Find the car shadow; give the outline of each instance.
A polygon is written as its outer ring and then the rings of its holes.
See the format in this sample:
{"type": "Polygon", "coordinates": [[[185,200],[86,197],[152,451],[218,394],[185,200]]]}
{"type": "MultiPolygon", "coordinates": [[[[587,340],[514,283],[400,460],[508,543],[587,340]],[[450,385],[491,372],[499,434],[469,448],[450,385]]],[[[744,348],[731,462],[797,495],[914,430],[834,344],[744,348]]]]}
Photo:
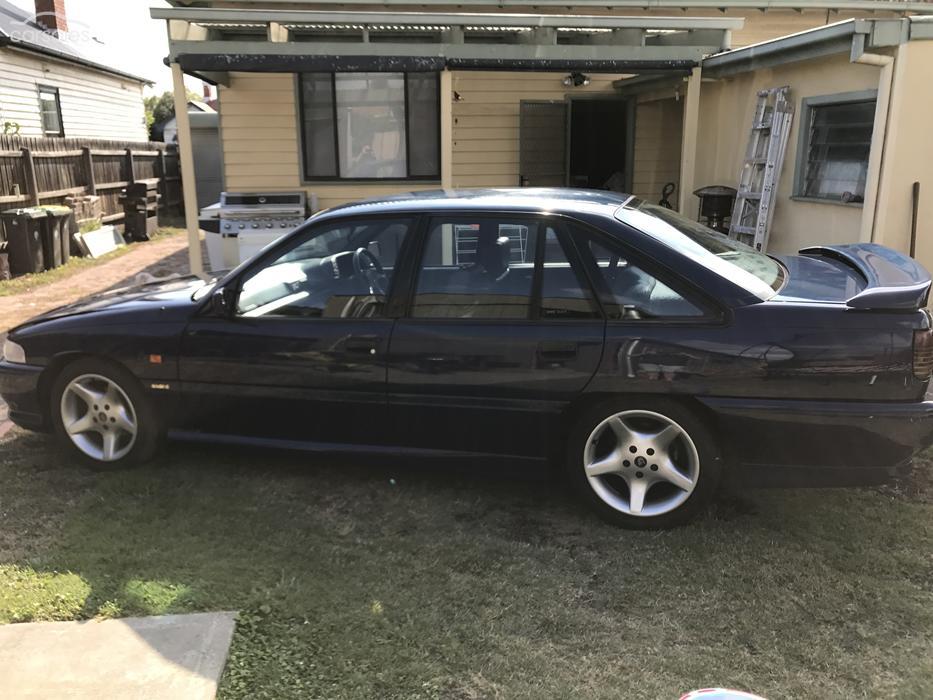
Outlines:
{"type": "MultiPolygon", "coordinates": [[[[913,596],[907,585],[922,578],[922,566],[905,557],[904,547],[922,548],[924,534],[910,501],[892,509],[891,496],[874,490],[729,492],[692,525],[665,532],[631,532],[606,525],[576,502],[565,483],[546,468],[488,459],[448,460],[313,454],[173,442],[151,463],[133,470],[91,473],[53,447],[49,437],[16,431],[0,443],[0,476],[5,484],[0,548],[20,537],[22,546],[6,547],[3,562],[42,578],[47,591],[22,619],[117,617],[208,610],[241,610],[249,621],[241,635],[263,635],[274,627],[319,649],[330,641],[340,653],[363,654],[371,638],[388,645],[371,621],[385,601],[434,648],[445,645],[447,624],[468,647],[482,624],[561,644],[585,638],[587,625],[608,626],[614,638],[632,634],[650,648],[661,615],[676,619],[683,645],[702,644],[712,623],[727,630],[719,641],[741,656],[747,645],[766,645],[770,625],[798,629],[799,645],[817,643],[838,620],[861,618],[860,624],[880,626],[891,611],[877,603],[882,588],[913,596]],[[80,580],[80,593],[70,597],[54,587],[66,571],[80,580]],[[638,592],[650,591],[654,605],[632,607],[638,592]],[[336,631],[347,624],[357,631],[350,647],[336,631]]],[[[797,641],[780,643],[796,654],[797,641]]],[[[922,622],[904,624],[917,634],[922,622]]]]}

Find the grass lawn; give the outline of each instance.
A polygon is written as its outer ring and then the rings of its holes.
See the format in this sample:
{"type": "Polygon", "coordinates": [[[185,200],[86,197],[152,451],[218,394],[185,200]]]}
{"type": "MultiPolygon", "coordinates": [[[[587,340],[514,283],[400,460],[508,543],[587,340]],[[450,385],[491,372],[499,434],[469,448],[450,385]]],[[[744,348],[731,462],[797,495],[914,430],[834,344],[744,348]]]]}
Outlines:
{"type": "MultiPolygon", "coordinates": [[[[71,257],[68,263],[52,269],[36,273],[21,275],[9,280],[0,280],[0,297],[18,294],[26,293],[42,285],[68,278],[76,273],[122,256],[147,242],[131,242],[97,258],[85,257],[71,257]]],[[[155,231],[152,240],[156,240],[161,237],[183,233],[184,229],[172,226],[162,226],[155,231]]]]}
{"type": "Polygon", "coordinates": [[[94,474],[66,462],[45,437],[14,431],[0,445],[0,622],[236,609],[242,612],[219,694],[224,698],[675,698],[686,690],[716,684],[753,690],[771,698],[933,698],[933,481],[929,463],[903,488],[824,491],[753,491],[723,500],[696,525],[668,533],[632,533],[605,526],[569,500],[565,489],[542,476],[497,466],[332,458],[198,446],[172,445],[155,464],[135,471],[94,474]]]}

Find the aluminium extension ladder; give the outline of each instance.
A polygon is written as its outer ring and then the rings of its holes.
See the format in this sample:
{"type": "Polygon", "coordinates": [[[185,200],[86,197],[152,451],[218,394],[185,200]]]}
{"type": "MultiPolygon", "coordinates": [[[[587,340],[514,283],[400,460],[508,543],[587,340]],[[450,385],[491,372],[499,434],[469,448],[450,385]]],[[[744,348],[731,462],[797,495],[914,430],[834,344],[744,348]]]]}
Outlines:
{"type": "Polygon", "coordinates": [[[766,250],[774,211],[774,199],[784,160],[794,111],[793,105],[788,99],[789,86],[760,91],[741,174],[739,186],[730,223],[729,236],[762,251],[766,250]]]}

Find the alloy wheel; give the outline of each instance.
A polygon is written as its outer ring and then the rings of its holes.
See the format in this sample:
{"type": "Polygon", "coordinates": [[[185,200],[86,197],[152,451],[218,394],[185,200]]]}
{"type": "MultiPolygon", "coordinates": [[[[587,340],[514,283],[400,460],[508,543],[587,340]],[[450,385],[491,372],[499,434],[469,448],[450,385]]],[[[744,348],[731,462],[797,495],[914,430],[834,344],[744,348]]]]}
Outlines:
{"type": "Polygon", "coordinates": [[[75,446],[86,455],[98,461],[109,462],[119,460],[130,452],[137,438],[137,417],[133,405],[125,391],[113,380],[98,374],[83,374],[71,380],[64,389],[61,399],[61,419],[66,433],[75,446]]]}
{"type": "Polygon", "coordinates": [[[700,463],[697,448],[687,432],[676,422],[660,413],[644,410],[632,410],[616,413],[600,422],[587,438],[583,456],[584,468],[590,487],[604,502],[617,511],[636,517],[656,516],[671,512],[685,503],[695,489],[699,477],[700,463]]]}

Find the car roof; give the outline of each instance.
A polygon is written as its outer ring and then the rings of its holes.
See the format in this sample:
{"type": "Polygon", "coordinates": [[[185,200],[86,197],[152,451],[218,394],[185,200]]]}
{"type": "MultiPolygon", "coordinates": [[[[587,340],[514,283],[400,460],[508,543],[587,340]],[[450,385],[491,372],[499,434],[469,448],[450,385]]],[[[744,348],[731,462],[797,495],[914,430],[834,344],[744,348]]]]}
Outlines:
{"type": "Polygon", "coordinates": [[[547,212],[562,214],[573,214],[588,213],[611,217],[624,204],[631,199],[631,195],[602,190],[559,188],[489,188],[475,189],[426,190],[366,199],[327,209],[315,218],[325,219],[334,216],[398,213],[410,212],[481,211],[547,212]]]}

